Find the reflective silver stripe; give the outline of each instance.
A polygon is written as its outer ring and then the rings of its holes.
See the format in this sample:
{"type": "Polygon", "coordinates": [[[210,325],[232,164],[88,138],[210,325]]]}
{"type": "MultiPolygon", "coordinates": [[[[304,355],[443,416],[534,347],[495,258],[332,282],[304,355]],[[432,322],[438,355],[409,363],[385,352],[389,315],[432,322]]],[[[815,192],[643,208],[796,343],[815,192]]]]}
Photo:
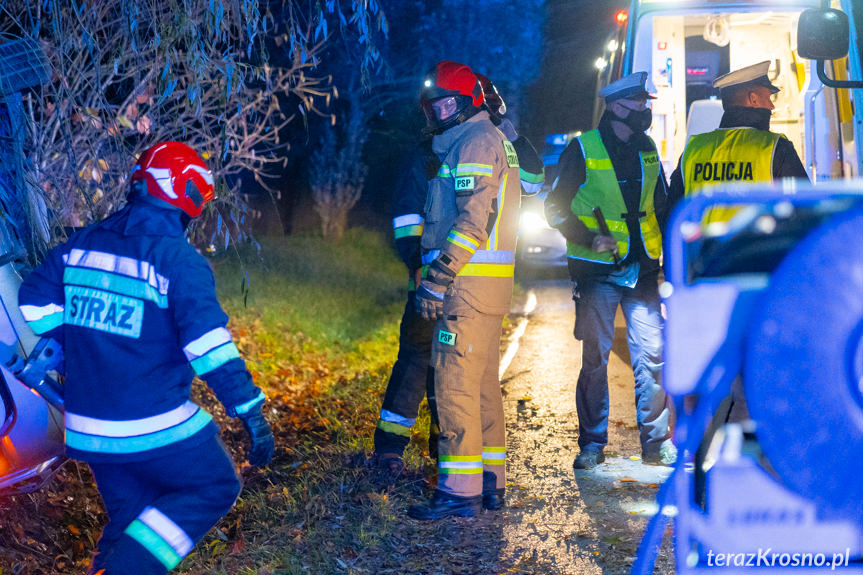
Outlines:
{"type": "Polygon", "coordinates": [[[183,348],[184,354],[189,362],[228,342],[233,341],[229,331],[223,327],[219,327],[210,331],[189,343],[183,348]]]}
{"type": "Polygon", "coordinates": [[[480,469],[484,466],[481,460],[475,461],[439,461],[439,469],[480,469]]]}
{"type": "Polygon", "coordinates": [[[440,254],[440,250],[433,250],[429,252],[422,255],[421,262],[424,265],[428,265],[437,258],[440,254]]]}
{"type": "Polygon", "coordinates": [[[404,417],[392,412],[385,409],[381,409],[380,414],[380,418],[381,420],[401,425],[407,427],[412,427],[416,421],[415,417],[414,419],[404,417]]]}
{"type": "Polygon", "coordinates": [[[491,460],[498,460],[502,462],[506,459],[506,452],[491,452],[483,451],[482,457],[484,461],[491,460]]]}
{"type": "Polygon", "coordinates": [[[423,224],[424,220],[420,214],[407,214],[393,218],[393,228],[398,228],[406,226],[413,225],[423,224]]]}
{"type": "Polygon", "coordinates": [[[193,549],[194,545],[192,540],[181,527],[159,510],[153,507],[148,506],[142,511],[138,517],[140,521],[149,527],[165,541],[179,556],[184,557],[193,549]]]}
{"type": "Polygon", "coordinates": [[[168,295],[169,279],[156,272],[152,264],[132,258],[94,250],[84,250],[76,248],[63,256],[64,263],[68,266],[95,269],[114,273],[142,280],[158,290],[161,295],[168,295]]]}
{"type": "Polygon", "coordinates": [[[52,303],[43,306],[23,305],[19,306],[19,307],[25,320],[29,322],[37,321],[55,313],[63,313],[65,307],[52,303]]]}
{"type": "Polygon", "coordinates": [[[515,255],[513,251],[507,250],[477,250],[470,259],[470,263],[496,263],[511,264],[515,262],[515,255]]]}
{"type": "Polygon", "coordinates": [[[195,415],[200,407],[188,400],[186,403],[172,410],[159,415],[135,420],[103,420],[75,414],[69,412],[65,412],[65,423],[67,430],[90,435],[96,435],[104,437],[132,437],[156,432],[173,427],[189,419],[195,415]]]}

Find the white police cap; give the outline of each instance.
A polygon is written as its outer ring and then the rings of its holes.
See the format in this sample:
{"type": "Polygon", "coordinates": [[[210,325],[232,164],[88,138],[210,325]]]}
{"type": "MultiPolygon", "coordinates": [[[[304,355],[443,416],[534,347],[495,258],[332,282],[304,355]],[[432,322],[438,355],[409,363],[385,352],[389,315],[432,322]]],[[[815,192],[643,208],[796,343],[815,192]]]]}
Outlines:
{"type": "Polygon", "coordinates": [[[636,96],[646,97],[652,99],[656,98],[650,94],[656,92],[655,88],[650,80],[647,72],[637,72],[626,76],[607,85],[599,91],[599,96],[605,98],[606,102],[610,102],[618,99],[629,98],[636,96]]]}
{"type": "Polygon", "coordinates": [[[746,67],[731,72],[716,78],[713,83],[714,88],[722,90],[747,85],[770,87],[771,93],[776,93],[781,90],[771,83],[768,76],[770,61],[768,60],[746,67]]]}

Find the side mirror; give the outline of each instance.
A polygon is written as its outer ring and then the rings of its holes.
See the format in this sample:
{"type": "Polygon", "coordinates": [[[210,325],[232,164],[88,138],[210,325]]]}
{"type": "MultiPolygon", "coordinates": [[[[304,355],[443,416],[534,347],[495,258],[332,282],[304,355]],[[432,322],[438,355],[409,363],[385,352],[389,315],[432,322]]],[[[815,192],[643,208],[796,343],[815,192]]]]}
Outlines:
{"type": "Polygon", "coordinates": [[[850,29],[848,16],[840,10],[821,8],[814,8],[803,11],[799,20],[797,37],[798,51],[801,57],[816,60],[817,75],[824,85],[834,88],[859,89],[863,87],[863,79],[847,81],[837,81],[827,76],[825,68],[825,61],[841,59],[848,55],[850,42],[850,29]]]}
{"type": "Polygon", "coordinates": [[[802,13],[799,20],[797,41],[799,55],[804,58],[818,60],[834,60],[844,58],[848,53],[850,40],[849,21],[848,17],[843,11],[832,9],[808,9],[802,13]]]}

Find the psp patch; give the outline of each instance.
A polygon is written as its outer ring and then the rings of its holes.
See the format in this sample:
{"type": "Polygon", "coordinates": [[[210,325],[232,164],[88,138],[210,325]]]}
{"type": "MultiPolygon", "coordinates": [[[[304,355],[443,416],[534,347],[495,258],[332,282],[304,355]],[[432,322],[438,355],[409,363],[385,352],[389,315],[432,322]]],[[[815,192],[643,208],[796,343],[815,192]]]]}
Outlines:
{"type": "Polygon", "coordinates": [[[64,323],[93,329],[127,337],[136,338],[140,336],[143,319],[144,301],[100,290],[76,286],[65,286],[65,304],[64,323]]]}
{"type": "Polygon", "coordinates": [[[461,177],[455,177],[455,192],[466,191],[471,191],[475,189],[475,180],[473,176],[465,176],[461,177]]]}
{"type": "Polygon", "coordinates": [[[442,330],[440,330],[438,337],[438,341],[443,344],[447,345],[454,346],[456,341],[457,335],[453,333],[442,330]]]}

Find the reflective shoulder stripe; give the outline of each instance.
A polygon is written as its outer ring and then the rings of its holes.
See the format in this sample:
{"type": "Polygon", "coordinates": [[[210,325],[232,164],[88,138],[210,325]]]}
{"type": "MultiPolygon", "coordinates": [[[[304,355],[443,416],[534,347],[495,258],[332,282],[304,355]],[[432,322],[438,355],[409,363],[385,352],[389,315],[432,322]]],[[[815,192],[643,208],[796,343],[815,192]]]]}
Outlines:
{"type": "Polygon", "coordinates": [[[79,267],[70,267],[66,266],[63,278],[64,283],[106,290],[119,294],[152,302],[162,309],[166,309],[168,305],[167,295],[160,293],[159,290],[145,281],[126,276],[104,271],[79,267]]]}
{"type": "Polygon", "coordinates": [[[138,260],[133,258],[95,250],[84,250],[75,248],[63,256],[64,263],[68,266],[95,269],[118,274],[145,281],[163,295],[167,295],[169,286],[169,279],[157,273],[150,262],[138,260]]]}
{"type": "Polygon", "coordinates": [[[19,307],[25,320],[33,331],[38,335],[43,334],[63,324],[64,316],[64,307],[56,304],[52,303],[44,306],[39,306],[23,305],[19,307]]]}
{"type": "Polygon", "coordinates": [[[191,551],[194,545],[192,540],[180,526],[159,510],[151,506],[147,506],[139,515],[137,519],[149,527],[163,539],[179,556],[183,557],[191,551]]]}
{"type": "Polygon", "coordinates": [[[193,369],[197,375],[202,376],[216,369],[231,360],[241,358],[238,350],[233,342],[228,342],[221,346],[214,349],[190,362],[193,369]]]}
{"type": "Polygon", "coordinates": [[[259,391],[256,397],[240,405],[233,408],[233,412],[238,415],[242,415],[246,413],[256,406],[262,403],[266,400],[266,396],[264,395],[263,391],[259,391]]]}
{"type": "Polygon", "coordinates": [[[210,351],[233,340],[230,333],[225,327],[219,327],[208,332],[189,343],[183,349],[184,353],[188,361],[192,361],[204,355],[210,351]]]}
{"type": "Polygon", "coordinates": [[[20,305],[19,308],[25,320],[29,322],[37,321],[58,312],[62,313],[64,310],[64,306],[53,303],[42,306],[26,305],[20,305]]]}
{"type": "Polygon", "coordinates": [[[450,167],[446,164],[442,164],[437,172],[436,177],[446,178],[448,177],[452,177],[452,171],[450,167]]]}
{"type": "Polygon", "coordinates": [[[455,176],[466,176],[470,175],[485,176],[493,176],[493,165],[473,163],[459,163],[455,170],[455,176]]]}
{"type": "Polygon", "coordinates": [[[179,407],[161,414],[145,418],[133,420],[105,420],[89,417],[68,412],[65,413],[65,429],[85,434],[112,437],[130,437],[154,433],[181,424],[195,415],[200,408],[194,402],[188,401],[179,407]]]}
{"type": "Polygon", "coordinates": [[[393,228],[397,228],[406,226],[422,224],[424,220],[420,214],[406,214],[393,218],[393,228]]]}
{"type": "Polygon", "coordinates": [[[102,453],[119,454],[137,453],[154,449],[175,443],[191,437],[206,427],[213,418],[204,410],[199,408],[193,416],[178,425],[143,435],[118,437],[82,433],[66,428],[66,446],[82,451],[102,453]]]}

